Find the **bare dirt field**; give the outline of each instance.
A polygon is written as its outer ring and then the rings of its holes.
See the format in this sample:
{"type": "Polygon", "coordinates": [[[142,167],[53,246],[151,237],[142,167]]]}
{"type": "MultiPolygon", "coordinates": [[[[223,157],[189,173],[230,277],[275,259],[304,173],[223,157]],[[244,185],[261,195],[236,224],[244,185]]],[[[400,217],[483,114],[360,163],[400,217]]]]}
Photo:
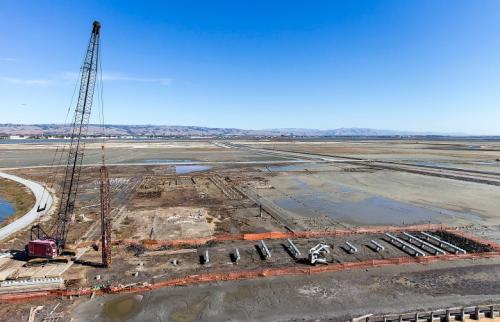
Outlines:
{"type": "MultiPolygon", "coordinates": [[[[79,194],[67,242],[77,249],[78,259],[67,267],[54,269],[65,282],[65,290],[93,289],[97,292],[110,286],[143,285],[203,274],[226,274],[267,269],[309,269],[307,261],[292,257],[286,238],[264,238],[272,255],[267,259],[258,240],[245,239],[244,235],[274,232],[285,234],[324,233],[310,237],[292,238],[304,257],[312,246],[320,242],[329,244],[332,252],[327,255],[328,266],[379,260],[413,260],[414,254],[392,244],[384,234],[384,227],[397,226],[402,229],[415,224],[441,224],[493,241],[500,241],[500,161],[500,143],[496,141],[394,140],[260,140],[113,142],[107,143],[106,154],[111,179],[113,262],[110,269],[99,268],[100,252],[90,246],[100,238],[98,169],[99,143],[87,143],[87,156],[80,181],[79,194]],[[380,225],[374,233],[334,235],[338,231],[354,231],[380,225]],[[386,248],[380,253],[369,248],[370,240],[376,240],[386,248]],[[345,250],[346,240],[357,246],[358,251],[352,254],[345,250]],[[242,259],[236,263],[233,257],[237,247],[242,259]],[[210,261],[205,264],[204,253],[210,253],[210,261]]],[[[212,283],[182,288],[171,287],[129,295],[113,295],[73,298],[52,298],[44,302],[32,301],[32,306],[41,304],[45,307],[36,315],[37,320],[58,315],[63,319],[117,321],[126,320],[275,320],[328,319],[341,320],[368,313],[378,314],[433,309],[458,305],[473,305],[500,300],[497,256],[488,258],[430,262],[425,264],[400,265],[314,274],[310,276],[283,276],[253,280],[212,283]]],[[[58,193],[63,174],[61,167],[50,167],[59,142],[32,144],[0,144],[0,170],[46,184],[58,193]]],[[[18,256],[0,263],[3,279],[26,278],[49,270],[28,270],[22,267],[26,258],[18,256]]],[[[21,253],[30,235],[27,228],[0,242],[0,248],[21,253]]],[[[28,316],[30,306],[21,303],[1,309],[15,320],[28,316]]],[[[475,242],[453,238],[449,242],[458,243],[472,253],[494,253],[493,248],[473,246],[475,242]]],[[[46,227],[50,227],[54,219],[49,215],[39,221],[46,227]]],[[[401,238],[406,238],[402,232],[394,232],[401,238]]],[[[427,250],[425,254],[430,257],[435,255],[427,250]]],[[[447,249],[447,257],[455,255],[447,249]]]]}
{"type": "Polygon", "coordinates": [[[389,313],[402,313],[413,310],[417,307],[422,311],[444,307],[466,306],[472,303],[486,302],[499,299],[498,289],[500,281],[500,263],[478,263],[472,268],[466,263],[428,267],[417,266],[354,271],[302,277],[284,277],[247,281],[231,282],[215,285],[206,285],[160,290],[138,295],[107,296],[88,300],[74,300],[72,317],[77,321],[120,321],[128,318],[139,321],[161,320],[176,321],[225,321],[229,320],[250,321],[279,321],[324,320],[345,321],[354,316],[361,316],[372,312],[389,313]]]}
{"type": "MultiPolygon", "coordinates": [[[[171,162],[219,162],[280,161],[287,159],[240,151],[223,148],[207,142],[173,141],[175,142],[120,142],[107,144],[106,157],[108,164],[123,164],[128,163],[151,164],[163,164],[171,162]]],[[[48,143],[44,144],[0,144],[1,157],[0,162],[0,168],[36,166],[49,166],[53,164],[54,152],[58,149],[62,149],[63,143],[48,143]]],[[[101,159],[101,143],[86,143],[86,153],[85,164],[99,164],[101,159]]]]}
{"type": "Polygon", "coordinates": [[[207,210],[202,208],[186,207],[170,207],[166,209],[149,210],[124,213],[125,221],[131,221],[126,224],[134,227],[135,233],[131,238],[144,239],[172,239],[195,238],[211,236],[213,230],[207,221],[208,217],[207,210]]]}

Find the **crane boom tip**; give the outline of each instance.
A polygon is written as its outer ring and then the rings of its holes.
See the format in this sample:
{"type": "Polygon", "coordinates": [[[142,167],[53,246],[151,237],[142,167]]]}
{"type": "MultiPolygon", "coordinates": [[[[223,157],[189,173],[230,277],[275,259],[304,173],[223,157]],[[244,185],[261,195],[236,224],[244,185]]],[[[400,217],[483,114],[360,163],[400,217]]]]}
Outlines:
{"type": "Polygon", "coordinates": [[[92,32],[96,34],[98,34],[100,30],[101,26],[101,23],[98,21],[94,21],[93,24],[93,30],[92,32]]]}

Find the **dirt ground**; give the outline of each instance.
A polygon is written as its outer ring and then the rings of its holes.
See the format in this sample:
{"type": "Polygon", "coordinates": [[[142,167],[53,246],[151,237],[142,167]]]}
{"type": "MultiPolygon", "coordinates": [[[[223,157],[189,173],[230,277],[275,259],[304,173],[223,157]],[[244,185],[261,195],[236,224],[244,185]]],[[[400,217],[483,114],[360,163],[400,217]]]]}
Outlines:
{"type": "MultiPolygon", "coordinates": [[[[478,236],[500,241],[500,185],[494,184],[500,175],[500,143],[496,141],[334,140],[283,141],[233,140],[234,146],[219,145],[212,141],[112,142],[108,144],[106,154],[109,165],[112,200],[113,265],[108,269],[87,265],[100,262],[100,253],[88,246],[99,239],[99,186],[98,175],[99,145],[89,142],[79,188],[79,195],[68,238],[68,243],[81,245],[80,264],[74,264],[62,274],[70,288],[148,282],[194,274],[297,265],[286,249],[284,240],[267,241],[273,259],[263,260],[257,242],[230,241],[199,246],[158,247],[144,250],[143,241],[207,238],[213,236],[295,230],[320,231],[378,225],[444,224],[460,228],[478,236]],[[375,162],[402,162],[406,166],[424,166],[440,174],[414,173],[376,166],[375,162]],[[230,255],[237,247],[242,253],[241,263],[235,264],[230,255]],[[450,178],[449,168],[455,169],[468,178],[450,178]],[[212,260],[204,266],[200,257],[208,249],[212,260]],[[300,152],[305,154],[277,154],[265,149],[300,152]],[[339,156],[335,161],[320,159],[318,155],[339,156]],[[474,183],[471,178],[489,179],[474,183]],[[125,241],[138,241],[133,245],[125,241]]],[[[499,299],[500,264],[497,258],[422,265],[401,266],[314,275],[305,277],[283,277],[166,289],[129,296],[106,296],[92,299],[52,300],[45,303],[39,321],[58,303],[62,304],[55,311],[78,320],[162,320],[181,321],[204,320],[259,320],[342,319],[367,313],[385,313],[461,305],[472,305],[499,299]]],[[[0,144],[0,170],[45,183],[59,194],[63,167],[49,168],[58,143],[36,144],[0,144]]],[[[320,241],[328,242],[333,248],[328,260],[332,263],[411,256],[383,240],[383,236],[353,236],[344,238],[296,240],[297,246],[303,253],[320,241]],[[380,254],[365,247],[373,237],[386,246],[386,252],[380,254]],[[349,255],[341,248],[347,240],[359,246],[359,253],[349,255]]],[[[30,236],[27,228],[0,242],[2,250],[22,250],[30,236]]],[[[53,216],[40,219],[43,226],[51,227],[53,216]]],[[[25,316],[27,306],[20,305],[19,314],[25,316]]]]}
{"type": "Polygon", "coordinates": [[[212,236],[213,228],[213,219],[211,218],[211,225],[208,223],[209,217],[206,209],[201,208],[187,207],[170,207],[166,209],[146,210],[134,212],[128,212],[124,214],[125,217],[123,222],[134,228],[135,234],[130,238],[137,239],[158,239],[163,240],[196,238],[203,237],[212,236]]]}
{"type": "MultiPolygon", "coordinates": [[[[238,162],[261,161],[286,161],[287,159],[222,148],[206,141],[201,142],[184,141],[153,142],[111,142],[106,144],[106,159],[108,164],[125,164],[129,163],[148,164],[153,164],[171,162],[238,162]]],[[[0,144],[0,152],[2,156],[0,160],[0,168],[36,166],[49,166],[53,164],[53,157],[56,149],[61,150],[63,145],[51,142],[42,144],[0,144]]],[[[87,143],[84,164],[99,164],[101,160],[101,143],[87,143]]]]}
{"type": "Polygon", "coordinates": [[[240,141],[238,143],[254,146],[292,151],[315,153],[382,160],[416,161],[431,162],[446,162],[460,164],[471,164],[480,167],[485,167],[499,171],[500,165],[496,160],[500,155],[500,143],[496,140],[483,141],[479,140],[460,141],[447,139],[441,140],[420,140],[416,139],[384,140],[377,139],[371,140],[322,140],[296,140],[292,142],[285,140],[280,142],[240,141]]]}
{"type": "Polygon", "coordinates": [[[71,308],[72,318],[76,321],[121,321],[127,319],[138,321],[151,321],[155,320],[170,321],[225,321],[229,320],[262,321],[286,320],[295,321],[303,320],[332,319],[336,321],[345,321],[351,318],[374,312],[386,314],[393,313],[403,313],[417,308],[422,311],[434,309],[467,305],[471,303],[490,303],[500,301],[500,263],[488,261],[476,263],[470,268],[471,263],[435,264],[428,266],[417,265],[323,274],[314,276],[274,278],[158,290],[144,294],[99,297],[92,300],[82,299],[76,300],[71,308]]]}

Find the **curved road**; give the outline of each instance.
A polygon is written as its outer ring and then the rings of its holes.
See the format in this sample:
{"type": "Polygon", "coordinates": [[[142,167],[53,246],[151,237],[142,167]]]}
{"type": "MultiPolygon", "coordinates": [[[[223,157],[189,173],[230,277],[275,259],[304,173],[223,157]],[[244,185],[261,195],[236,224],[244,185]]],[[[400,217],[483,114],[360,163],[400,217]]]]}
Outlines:
{"type": "Polygon", "coordinates": [[[12,180],[22,184],[29,188],[33,193],[36,199],[34,207],[28,212],[23,216],[11,223],[4,227],[0,228],[0,240],[1,240],[27,226],[35,221],[39,216],[43,215],[49,211],[52,205],[53,201],[51,194],[41,185],[35,182],[12,175],[6,173],[0,172],[0,177],[12,180]],[[38,205],[42,205],[46,203],[47,205],[45,210],[39,213],[38,214],[37,209],[38,205]],[[42,195],[43,193],[43,201],[41,202],[42,195]]]}

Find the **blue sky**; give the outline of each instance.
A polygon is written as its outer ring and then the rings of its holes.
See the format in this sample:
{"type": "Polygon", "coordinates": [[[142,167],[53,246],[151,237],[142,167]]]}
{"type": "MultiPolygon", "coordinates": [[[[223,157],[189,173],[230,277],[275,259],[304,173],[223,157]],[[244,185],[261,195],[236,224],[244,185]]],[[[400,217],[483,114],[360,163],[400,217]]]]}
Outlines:
{"type": "MultiPolygon", "coordinates": [[[[81,63],[93,20],[101,20],[105,122],[115,124],[148,124],[191,125],[256,129],[292,127],[327,129],[343,127],[366,127],[384,129],[467,133],[472,134],[500,134],[500,1],[444,1],[346,1],[23,1],[0,1],[0,123],[62,123],[74,89],[74,77],[81,63]]],[[[97,122],[96,108],[92,121],[97,122]]]]}

